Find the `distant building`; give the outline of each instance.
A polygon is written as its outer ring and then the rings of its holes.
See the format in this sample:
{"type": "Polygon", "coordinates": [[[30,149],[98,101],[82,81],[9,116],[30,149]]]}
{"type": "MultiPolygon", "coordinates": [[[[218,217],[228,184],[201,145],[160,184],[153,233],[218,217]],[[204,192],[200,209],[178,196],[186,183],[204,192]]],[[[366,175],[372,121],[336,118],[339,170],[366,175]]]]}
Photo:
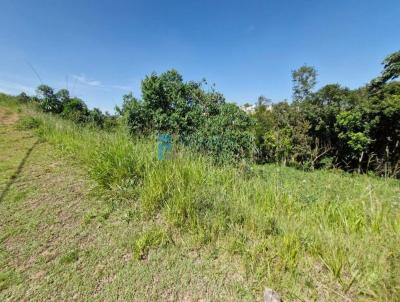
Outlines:
{"type": "MultiPolygon", "coordinates": [[[[249,114],[251,114],[255,113],[257,106],[258,105],[253,104],[249,104],[247,103],[239,107],[242,110],[249,114]]],[[[265,105],[267,110],[270,111],[272,111],[272,104],[269,104],[265,105]]]]}
{"type": "Polygon", "coordinates": [[[245,104],[241,106],[240,105],[240,109],[241,109],[247,113],[251,114],[255,112],[256,108],[256,106],[257,105],[253,104],[252,105],[247,103],[245,104]]]}

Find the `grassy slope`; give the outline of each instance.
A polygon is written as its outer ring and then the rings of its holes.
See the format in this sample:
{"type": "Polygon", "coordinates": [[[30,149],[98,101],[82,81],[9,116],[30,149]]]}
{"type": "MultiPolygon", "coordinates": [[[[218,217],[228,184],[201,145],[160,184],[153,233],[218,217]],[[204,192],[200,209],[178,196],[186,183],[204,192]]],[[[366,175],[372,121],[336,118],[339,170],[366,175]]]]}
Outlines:
{"type": "MultiPolygon", "coordinates": [[[[144,221],[130,210],[128,214],[125,208],[113,210],[110,204],[89,192],[94,183],[88,179],[87,173],[70,159],[61,159],[60,153],[47,143],[41,141],[33,149],[0,205],[0,301],[66,301],[77,300],[120,301],[195,300],[228,300],[237,297],[237,289],[242,287],[234,277],[237,267],[214,258],[212,250],[205,250],[200,259],[198,252],[188,247],[183,241],[158,250],[150,251],[145,260],[137,261],[132,259],[132,253],[138,238],[148,230],[156,229],[156,225],[150,220],[144,221]]],[[[0,139],[0,189],[2,193],[27,151],[36,143],[37,139],[30,131],[21,131],[16,129],[15,124],[7,125],[1,124],[0,139]]],[[[0,105],[1,113],[7,111],[0,105]]]]}
{"type": "Polygon", "coordinates": [[[41,137],[47,140],[34,145],[38,137],[31,131],[16,129],[13,119],[4,119],[5,111],[17,110],[16,106],[3,100],[0,106],[3,120],[12,120],[1,126],[0,141],[1,145],[0,188],[2,192],[11,178],[13,183],[0,205],[0,299],[65,300],[76,299],[165,300],[260,300],[263,286],[275,287],[289,301],[313,300],[350,301],[399,300],[400,253],[398,247],[400,240],[400,187],[398,181],[326,171],[307,173],[277,166],[234,169],[229,167],[215,168],[205,159],[179,152],[167,162],[159,163],[153,157],[154,145],[151,141],[130,142],[125,135],[106,134],[78,128],[66,122],[40,115],[38,119],[44,123],[40,128],[41,137]],[[12,178],[26,152],[35,145],[17,177],[12,178]]]}

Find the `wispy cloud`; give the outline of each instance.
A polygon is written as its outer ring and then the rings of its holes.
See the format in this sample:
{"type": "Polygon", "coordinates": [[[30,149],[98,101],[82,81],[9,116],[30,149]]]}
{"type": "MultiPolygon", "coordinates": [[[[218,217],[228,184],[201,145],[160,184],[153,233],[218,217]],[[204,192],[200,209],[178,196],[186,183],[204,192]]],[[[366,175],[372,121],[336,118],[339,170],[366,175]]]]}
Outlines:
{"type": "Polygon", "coordinates": [[[110,85],[109,87],[116,89],[127,91],[131,91],[132,89],[132,87],[131,86],[119,85],[110,85]]]}
{"type": "Polygon", "coordinates": [[[88,78],[83,74],[79,75],[72,75],[71,77],[78,82],[85,85],[97,87],[104,87],[100,81],[94,80],[88,78]]]}
{"type": "Polygon", "coordinates": [[[78,83],[83,84],[89,86],[106,89],[108,90],[110,89],[114,89],[126,91],[130,91],[132,90],[132,86],[122,85],[111,85],[105,84],[100,81],[91,79],[86,76],[87,75],[81,74],[79,75],[71,75],[71,78],[77,82],[78,83]]]}
{"type": "Polygon", "coordinates": [[[35,90],[35,88],[17,82],[2,80],[0,78],[0,91],[5,93],[12,94],[18,94],[22,92],[27,92],[25,93],[33,94],[35,90]]]}

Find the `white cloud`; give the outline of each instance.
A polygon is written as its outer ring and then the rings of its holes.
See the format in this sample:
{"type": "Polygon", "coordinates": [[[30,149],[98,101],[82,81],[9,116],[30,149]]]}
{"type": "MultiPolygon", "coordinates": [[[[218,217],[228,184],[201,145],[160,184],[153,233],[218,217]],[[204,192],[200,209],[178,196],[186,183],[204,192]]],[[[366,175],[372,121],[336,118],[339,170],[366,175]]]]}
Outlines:
{"type": "Polygon", "coordinates": [[[112,89],[114,89],[126,91],[131,91],[132,89],[132,87],[125,85],[107,85],[97,80],[94,80],[90,79],[83,74],[79,74],[81,75],[71,75],[71,78],[77,82],[82,84],[94,87],[102,88],[107,90],[112,89]]]}
{"type": "Polygon", "coordinates": [[[132,87],[131,86],[119,85],[112,85],[108,86],[111,88],[127,91],[131,91],[132,89],[132,87]]]}
{"type": "Polygon", "coordinates": [[[80,83],[91,86],[98,87],[103,87],[102,83],[99,81],[95,80],[91,80],[87,78],[84,74],[80,74],[82,75],[72,75],[72,78],[79,82],[80,83]]]}
{"type": "Polygon", "coordinates": [[[33,94],[35,90],[35,88],[33,87],[27,86],[17,82],[2,80],[0,80],[0,91],[9,94],[18,94],[22,92],[25,92],[29,94],[33,94]]]}

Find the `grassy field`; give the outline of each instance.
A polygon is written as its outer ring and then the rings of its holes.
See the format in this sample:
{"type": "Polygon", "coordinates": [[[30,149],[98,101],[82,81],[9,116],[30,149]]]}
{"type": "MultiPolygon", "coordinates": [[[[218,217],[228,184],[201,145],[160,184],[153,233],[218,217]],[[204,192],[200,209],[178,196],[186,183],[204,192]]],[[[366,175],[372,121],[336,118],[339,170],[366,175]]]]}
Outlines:
{"type": "Polygon", "coordinates": [[[272,287],[280,292],[286,301],[400,301],[400,181],[391,179],[381,179],[366,175],[353,175],[337,171],[306,172],[274,165],[229,167],[216,167],[206,158],[179,148],[165,161],[156,161],[156,142],[150,139],[130,139],[123,129],[110,133],[79,127],[67,121],[38,113],[3,96],[0,100],[0,301],[15,301],[24,300],[41,301],[46,300],[197,301],[261,301],[264,286],[272,287]]]}

